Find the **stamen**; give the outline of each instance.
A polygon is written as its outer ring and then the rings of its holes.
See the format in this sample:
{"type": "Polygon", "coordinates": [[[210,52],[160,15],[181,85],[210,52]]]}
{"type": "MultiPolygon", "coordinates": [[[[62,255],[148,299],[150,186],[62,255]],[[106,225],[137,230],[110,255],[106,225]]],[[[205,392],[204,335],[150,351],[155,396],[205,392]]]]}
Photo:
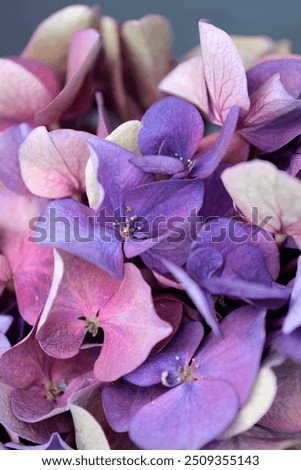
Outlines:
{"type": "Polygon", "coordinates": [[[95,337],[97,334],[100,327],[97,315],[89,318],[86,318],[86,323],[85,328],[86,328],[88,333],[92,334],[92,337],[95,337]]]}
{"type": "Polygon", "coordinates": [[[67,383],[65,381],[60,384],[59,385],[52,381],[48,381],[44,386],[44,390],[45,396],[48,400],[54,401],[60,396],[63,394],[67,387],[67,383]]]}

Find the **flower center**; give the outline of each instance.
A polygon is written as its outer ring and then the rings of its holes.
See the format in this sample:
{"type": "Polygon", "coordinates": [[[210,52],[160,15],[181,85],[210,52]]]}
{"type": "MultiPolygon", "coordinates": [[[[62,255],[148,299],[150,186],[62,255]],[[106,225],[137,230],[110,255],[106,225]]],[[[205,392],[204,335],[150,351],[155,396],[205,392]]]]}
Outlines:
{"type": "MultiPolygon", "coordinates": [[[[200,367],[196,362],[195,357],[189,362],[191,363],[186,363],[177,367],[177,372],[173,371],[172,372],[168,371],[163,371],[161,375],[161,383],[168,387],[174,387],[180,383],[193,381],[194,380],[199,380],[196,374],[196,370],[200,367]]],[[[180,359],[177,355],[176,358],[178,362],[180,359]]]]}
{"type": "Polygon", "coordinates": [[[44,387],[44,393],[46,398],[52,401],[55,401],[58,397],[62,395],[66,389],[67,385],[67,381],[63,381],[61,384],[57,384],[51,380],[45,384],[44,387]]]}
{"type": "Polygon", "coordinates": [[[85,319],[85,324],[86,322],[85,328],[86,328],[88,333],[92,334],[92,335],[94,338],[97,334],[100,327],[99,321],[98,318],[98,314],[94,315],[96,316],[90,317],[85,319]]]}

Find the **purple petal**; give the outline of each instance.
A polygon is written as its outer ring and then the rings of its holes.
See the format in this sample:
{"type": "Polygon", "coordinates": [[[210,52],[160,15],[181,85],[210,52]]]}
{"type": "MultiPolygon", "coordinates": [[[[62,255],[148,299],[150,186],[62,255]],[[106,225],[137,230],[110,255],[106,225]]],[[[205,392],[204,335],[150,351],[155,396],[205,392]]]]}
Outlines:
{"type": "Polygon", "coordinates": [[[290,301],[289,310],[284,322],[282,330],[285,334],[291,333],[292,331],[301,326],[301,257],[299,257],[298,262],[298,266],[290,301]]]}
{"type": "Polygon", "coordinates": [[[301,328],[296,328],[292,333],[288,334],[281,334],[274,339],[272,343],[274,349],[284,356],[290,358],[295,361],[301,363],[301,328]]]}
{"type": "Polygon", "coordinates": [[[18,154],[20,146],[33,128],[25,123],[20,125],[11,127],[1,134],[0,139],[0,168],[1,166],[0,178],[1,182],[9,189],[15,192],[27,196],[31,194],[25,185],[21,175],[18,154]]]}
{"type": "Polygon", "coordinates": [[[143,158],[138,157],[130,159],[130,162],[138,168],[147,173],[151,173],[165,175],[173,175],[180,172],[184,170],[184,166],[183,162],[178,159],[172,156],[150,155],[146,155],[142,157],[143,158]]]}
{"type": "Polygon", "coordinates": [[[221,338],[211,333],[209,335],[203,344],[200,351],[196,356],[196,360],[199,365],[198,374],[203,377],[215,378],[227,381],[234,389],[237,393],[242,406],[247,399],[255,382],[258,372],[265,339],[265,311],[248,307],[242,307],[229,314],[220,324],[221,338]]]}
{"type": "Polygon", "coordinates": [[[138,137],[138,143],[140,151],[144,155],[156,155],[160,154],[185,158],[191,158],[196,151],[203,136],[204,126],[201,116],[194,106],[180,99],[172,97],[165,97],[151,106],[144,115],[142,121],[142,125],[138,137]],[[163,144],[164,150],[162,148],[163,144]]]}
{"type": "Polygon", "coordinates": [[[129,430],[130,424],[133,417],[141,407],[150,402],[165,391],[163,386],[145,387],[137,387],[126,382],[121,382],[114,385],[110,385],[104,388],[102,395],[102,400],[106,418],[113,430],[117,432],[125,432],[129,430]]]}
{"type": "Polygon", "coordinates": [[[301,103],[286,91],[278,75],[273,76],[256,91],[251,97],[251,109],[241,125],[240,133],[249,141],[254,145],[266,152],[272,152],[286,144],[301,132],[301,103]],[[281,125],[281,133],[278,132],[281,125]]]}
{"type": "Polygon", "coordinates": [[[300,86],[301,74],[301,61],[293,59],[283,59],[281,60],[273,60],[264,62],[255,66],[248,71],[247,74],[249,93],[252,94],[266,82],[271,77],[276,74],[280,74],[281,81],[287,91],[296,98],[298,98],[301,90],[300,86]]]}
{"type": "Polygon", "coordinates": [[[215,334],[219,335],[219,327],[216,318],[213,303],[210,297],[205,295],[205,294],[200,288],[197,283],[193,281],[185,271],[173,263],[165,259],[161,259],[162,262],[166,267],[169,271],[176,279],[185,289],[187,293],[194,303],[201,315],[205,320],[207,324],[211,327],[215,334]]]}
{"type": "Polygon", "coordinates": [[[203,446],[224,431],[234,418],[238,410],[238,400],[235,392],[229,384],[221,380],[211,379],[200,381],[194,381],[185,383],[176,387],[143,407],[136,413],[131,422],[129,431],[131,439],[140,447],[146,449],[198,449],[203,446]]]}
{"type": "Polygon", "coordinates": [[[210,100],[211,110],[215,123],[220,124],[224,122],[232,106],[235,105],[240,108],[242,114],[249,110],[250,104],[247,88],[247,81],[244,66],[240,55],[230,37],[222,30],[204,21],[200,21],[199,25],[202,54],[204,65],[204,71],[210,100]]]}
{"type": "Polygon", "coordinates": [[[97,170],[97,177],[98,181],[104,188],[106,195],[106,203],[110,202],[111,206],[106,208],[114,210],[120,208],[121,199],[125,192],[135,187],[153,180],[152,176],[145,173],[131,164],[130,158],[140,158],[127,150],[107,140],[96,138],[90,140],[90,143],[92,155],[96,162],[97,170]]]}
{"type": "Polygon", "coordinates": [[[225,122],[217,139],[209,149],[195,156],[192,169],[190,173],[192,177],[196,177],[204,179],[211,175],[216,169],[225,155],[234,134],[238,120],[239,110],[235,105],[230,110],[225,122]]]}
{"type": "Polygon", "coordinates": [[[122,244],[110,233],[104,233],[96,219],[94,211],[88,207],[80,203],[70,199],[61,199],[63,200],[53,201],[47,205],[41,215],[41,221],[35,225],[42,227],[38,230],[43,230],[43,237],[42,244],[61,249],[80,257],[98,267],[107,271],[114,276],[118,278],[122,278],[123,263],[122,244]]]}
{"type": "Polygon", "coordinates": [[[27,446],[23,444],[15,443],[11,443],[7,444],[8,447],[12,449],[21,450],[73,450],[71,447],[64,442],[58,433],[53,433],[51,437],[47,443],[41,445],[31,446],[27,446]]]}

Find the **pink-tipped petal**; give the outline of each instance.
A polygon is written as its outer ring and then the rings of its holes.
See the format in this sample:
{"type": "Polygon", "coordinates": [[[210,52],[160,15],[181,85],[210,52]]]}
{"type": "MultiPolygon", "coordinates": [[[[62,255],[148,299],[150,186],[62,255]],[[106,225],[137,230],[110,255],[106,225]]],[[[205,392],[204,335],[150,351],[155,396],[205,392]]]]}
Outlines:
{"type": "Polygon", "coordinates": [[[64,78],[67,66],[67,57],[70,40],[74,32],[84,29],[92,27],[97,25],[99,15],[97,10],[85,5],[72,5],[57,11],[46,19],[37,27],[22,54],[23,57],[34,59],[48,66],[57,72],[60,78],[64,78]]]}
{"type": "Polygon", "coordinates": [[[112,297],[110,301],[100,312],[100,322],[104,332],[105,338],[103,347],[100,356],[96,362],[94,372],[97,378],[102,381],[113,381],[130,372],[144,362],[153,347],[161,340],[169,336],[172,331],[172,327],[167,323],[159,318],[154,308],[149,287],[143,279],[138,269],[132,264],[129,263],[125,265],[125,272],[124,279],[118,292],[112,297]]]}
{"type": "Polygon", "coordinates": [[[143,106],[147,107],[160,97],[160,93],[157,88],[158,83],[169,71],[171,67],[171,46],[172,40],[171,27],[169,21],[162,16],[153,14],[145,16],[139,20],[131,20],[124,23],[121,29],[121,37],[123,44],[125,54],[130,64],[139,96],[143,106]]]}
{"type": "Polygon", "coordinates": [[[58,198],[67,197],[77,193],[85,191],[85,170],[89,155],[89,151],[86,141],[92,135],[81,132],[67,129],[57,130],[50,132],[44,127],[38,127],[32,131],[20,148],[19,155],[21,173],[24,181],[28,189],[35,195],[48,198],[58,198]]]}
{"type": "Polygon", "coordinates": [[[205,77],[202,57],[200,56],[193,57],[179,64],[165,76],[159,84],[159,88],[162,92],[180,97],[190,102],[196,106],[206,114],[209,113],[208,101],[205,77]]]}
{"type": "Polygon", "coordinates": [[[92,97],[89,88],[87,94],[85,93],[85,100],[81,99],[80,103],[75,102],[78,95],[82,88],[83,84],[94,64],[100,49],[100,38],[99,33],[92,29],[75,32],[71,39],[68,64],[68,79],[64,88],[53,101],[36,115],[35,122],[38,124],[46,124],[53,123],[61,118],[62,114],[67,113],[69,117],[74,117],[74,115],[82,113],[89,105],[92,97]]]}
{"type": "Polygon", "coordinates": [[[226,32],[204,21],[200,21],[199,26],[203,61],[204,65],[204,72],[210,99],[211,110],[215,123],[220,124],[224,122],[231,107],[235,105],[239,107],[243,116],[250,108],[250,102],[247,89],[247,81],[244,66],[241,58],[233,42],[226,32]]]}
{"type": "Polygon", "coordinates": [[[28,59],[17,58],[15,59],[6,59],[0,58],[0,115],[8,119],[13,119],[18,122],[27,121],[29,122],[33,120],[35,114],[49,104],[55,97],[59,91],[59,86],[53,72],[45,66],[34,62],[28,59]]]}

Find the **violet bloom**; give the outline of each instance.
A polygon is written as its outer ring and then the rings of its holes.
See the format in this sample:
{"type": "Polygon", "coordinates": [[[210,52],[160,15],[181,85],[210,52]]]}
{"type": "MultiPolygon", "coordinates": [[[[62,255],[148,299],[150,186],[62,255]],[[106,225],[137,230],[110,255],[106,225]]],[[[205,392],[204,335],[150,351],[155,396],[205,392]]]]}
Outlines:
{"type": "Polygon", "coordinates": [[[74,358],[66,360],[59,360],[47,356],[34,338],[35,331],[33,331],[22,341],[7,351],[3,353],[0,359],[0,378],[2,385],[11,386],[10,399],[12,414],[11,419],[13,423],[14,416],[19,420],[31,423],[37,422],[64,412],[69,409],[68,400],[76,390],[93,380],[93,366],[98,353],[98,348],[90,348],[82,351],[74,358]]]}
{"type": "Polygon", "coordinates": [[[138,146],[144,158],[134,158],[130,161],[136,166],[146,172],[181,177],[189,175],[194,178],[205,178],[212,174],[224,156],[235,131],[239,110],[234,106],[230,111],[218,139],[207,151],[197,153],[203,136],[204,128],[202,117],[194,106],[178,98],[170,97],[165,97],[151,106],[142,117],[142,125],[138,137],[138,146]]]}
{"type": "Polygon", "coordinates": [[[273,308],[278,308],[285,304],[290,294],[290,289],[274,282],[279,272],[279,254],[273,238],[267,239],[263,238],[259,231],[252,232],[253,228],[238,221],[225,218],[214,218],[203,226],[198,233],[199,241],[195,242],[191,253],[186,264],[186,272],[168,260],[161,260],[178,281],[192,299],[196,306],[210,326],[217,332],[218,328],[215,318],[215,312],[211,295],[221,295],[242,300],[251,304],[273,308]],[[204,315],[204,307],[205,299],[210,310],[209,314],[204,315]],[[256,238],[257,242],[252,242],[252,237],[256,238]]]}
{"type": "MultiPolygon", "coordinates": [[[[133,166],[129,160],[134,157],[132,153],[106,140],[96,138],[91,141],[92,155],[95,165],[102,202],[96,211],[82,204],[70,199],[65,199],[48,203],[40,220],[47,223],[47,229],[43,228],[44,243],[65,250],[78,256],[121,279],[123,274],[123,250],[126,257],[130,258],[151,250],[169,237],[178,238],[170,225],[172,220],[181,221],[182,225],[186,223],[191,213],[197,213],[202,204],[203,194],[203,183],[199,181],[176,180],[172,181],[153,181],[153,177],[133,166]],[[77,231],[73,228],[76,221],[77,231]],[[54,216],[51,221],[51,211],[54,216]],[[66,234],[66,224],[69,229],[66,234]]],[[[177,245],[173,243],[173,248],[178,246],[178,252],[172,256],[181,256],[184,243],[190,246],[191,240],[187,234],[182,244],[177,245]]]]}
{"type": "Polygon", "coordinates": [[[228,427],[248,398],[257,376],[264,344],[265,312],[247,306],[230,313],[220,324],[222,336],[217,338],[212,332],[199,347],[203,334],[203,329],[200,323],[189,322],[184,325],[171,343],[159,353],[150,357],[146,362],[132,373],[127,375],[125,379],[142,391],[140,397],[132,393],[132,405],[130,401],[130,390],[135,390],[133,386],[110,385],[103,391],[103,403],[107,419],[112,428],[118,430],[119,426],[119,417],[123,416],[123,429],[127,428],[131,439],[141,448],[150,449],[198,449],[214,439],[228,427]],[[161,385],[161,394],[157,387],[152,394],[158,396],[152,399],[150,390],[161,385]],[[129,402],[126,411],[123,406],[126,397],[129,402]]]}
{"type": "Polygon", "coordinates": [[[145,360],[154,346],[169,335],[172,331],[171,326],[157,316],[152,300],[150,288],[134,264],[126,263],[124,267],[124,279],[120,281],[95,266],[67,253],[62,253],[62,259],[56,252],[54,281],[49,298],[38,325],[36,337],[44,351],[51,356],[61,359],[65,359],[76,356],[79,352],[86,333],[96,337],[99,330],[103,328],[104,336],[101,351],[94,364],[94,373],[99,380],[106,381],[115,380],[134,369],[145,360]]]}

